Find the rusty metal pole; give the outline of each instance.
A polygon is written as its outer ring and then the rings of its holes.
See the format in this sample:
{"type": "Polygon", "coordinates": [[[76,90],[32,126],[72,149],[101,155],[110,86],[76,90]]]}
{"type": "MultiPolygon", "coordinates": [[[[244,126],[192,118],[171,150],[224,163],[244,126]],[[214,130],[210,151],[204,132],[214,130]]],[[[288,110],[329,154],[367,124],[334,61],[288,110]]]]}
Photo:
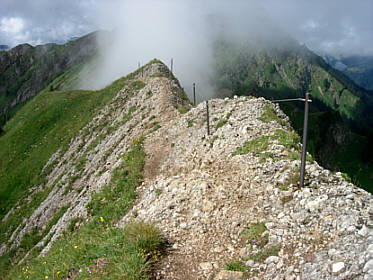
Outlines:
{"type": "Polygon", "coordinates": [[[301,162],[300,179],[300,183],[299,187],[303,188],[304,184],[305,173],[306,155],[307,142],[308,126],[309,106],[309,100],[310,94],[306,92],[305,103],[304,123],[303,133],[303,137],[302,154],[301,162]]]}
{"type": "Polygon", "coordinates": [[[209,119],[209,104],[207,99],[206,102],[206,106],[207,122],[207,133],[209,137],[210,134],[209,119]]]}
{"type": "Polygon", "coordinates": [[[193,83],[193,95],[194,105],[196,105],[196,92],[195,83],[193,83]]]}

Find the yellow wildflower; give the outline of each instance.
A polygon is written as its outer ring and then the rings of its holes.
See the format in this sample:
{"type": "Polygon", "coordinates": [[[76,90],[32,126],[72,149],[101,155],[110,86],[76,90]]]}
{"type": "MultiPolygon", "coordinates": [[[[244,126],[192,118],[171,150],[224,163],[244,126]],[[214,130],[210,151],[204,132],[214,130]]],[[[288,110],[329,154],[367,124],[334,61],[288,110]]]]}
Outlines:
{"type": "Polygon", "coordinates": [[[45,261],[41,264],[45,265],[46,263],[46,261],[45,261]]]}
{"type": "Polygon", "coordinates": [[[56,276],[58,277],[61,272],[62,271],[57,271],[56,276]]]}
{"type": "Polygon", "coordinates": [[[46,275],[45,278],[46,279],[50,278],[46,275]]]}
{"type": "Polygon", "coordinates": [[[104,222],[104,218],[102,217],[100,217],[100,221],[103,222],[104,222]]]}
{"type": "Polygon", "coordinates": [[[79,247],[76,245],[73,247],[76,249],[79,247]]]}

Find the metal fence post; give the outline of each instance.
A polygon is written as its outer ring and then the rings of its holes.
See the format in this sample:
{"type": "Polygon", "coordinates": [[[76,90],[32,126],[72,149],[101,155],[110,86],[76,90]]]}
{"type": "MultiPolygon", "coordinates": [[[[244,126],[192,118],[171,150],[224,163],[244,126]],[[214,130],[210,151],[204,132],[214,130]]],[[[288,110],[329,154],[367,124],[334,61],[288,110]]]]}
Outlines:
{"type": "Polygon", "coordinates": [[[193,95],[194,105],[196,105],[196,92],[195,83],[193,83],[193,95]]]}
{"type": "Polygon", "coordinates": [[[171,58],[171,73],[173,73],[173,58],[171,58]]]}
{"type": "Polygon", "coordinates": [[[207,133],[209,137],[210,134],[209,119],[209,104],[207,99],[206,102],[206,106],[207,122],[207,133]]]}
{"type": "Polygon", "coordinates": [[[302,155],[301,162],[300,179],[300,183],[299,187],[303,188],[304,184],[305,170],[306,156],[307,138],[308,130],[308,126],[309,106],[309,100],[310,94],[308,93],[306,93],[305,102],[305,108],[304,121],[303,136],[302,155]]]}

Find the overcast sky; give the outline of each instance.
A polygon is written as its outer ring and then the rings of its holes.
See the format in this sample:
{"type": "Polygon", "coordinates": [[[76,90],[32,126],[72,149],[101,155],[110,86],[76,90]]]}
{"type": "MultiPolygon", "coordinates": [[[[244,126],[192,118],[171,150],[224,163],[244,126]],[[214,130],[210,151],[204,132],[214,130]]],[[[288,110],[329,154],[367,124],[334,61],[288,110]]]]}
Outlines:
{"type": "MultiPolygon", "coordinates": [[[[257,11],[263,13],[275,23],[283,28],[297,40],[304,43],[310,48],[318,52],[324,52],[335,55],[366,54],[373,55],[373,1],[369,0],[269,0],[254,1],[226,0],[195,0],[173,0],[174,5],[181,5],[186,13],[193,13],[193,9],[203,7],[204,11],[219,11],[219,6],[224,7],[220,12],[224,13],[224,9],[229,5],[230,9],[251,9],[250,14],[257,11]],[[194,4],[198,3],[198,7],[194,4]]],[[[109,29],[118,24],[117,18],[128,14],[122,9],[128,9],[133,3],[137,4],[143,0],[7,0],[0,0],[0,43],[12,46],[22,43],[29,43],[33,45],[67,40],[73,37],[80,36],[97,29],[109,29]]],[[[171,1],[154,0],[152,1],[144,1],[143,10],[137,10],[137,14],[132,16],[134,21],[143,19],[142,14],[146,9],[146,13],[158,12],[152,6],[158,3],[171,1]]],[[[175,22],[179,18],[173,18],[175,22]]],[[[236,20],[232,18],[228,20],[236,20]]]]}

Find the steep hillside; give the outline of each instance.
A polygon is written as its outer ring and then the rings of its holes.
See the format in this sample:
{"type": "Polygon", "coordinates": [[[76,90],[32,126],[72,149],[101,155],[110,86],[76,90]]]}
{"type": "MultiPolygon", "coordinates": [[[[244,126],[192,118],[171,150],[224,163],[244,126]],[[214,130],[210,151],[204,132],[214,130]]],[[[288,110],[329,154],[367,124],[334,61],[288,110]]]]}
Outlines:
{"type": "Polygon", "coordinates": [[[254,89],[260,90],[267,97],[274,97],[274,90],[277,98],[283,98],[297,95],[303,97],[305,92],[310,92],[313,98],[319,100],[328,107],[337,111],[345,118],[351,120],[361,120],[365,118],[364,112],[366,92],[355,84],[340,72],[329,66],[323,59],[307,49],[305,46],[299,46],[296,41],[289,45],[270,48],[257,49],[249,44],[239,45],[226,42],[221,42],[216,44],[215,52],[216,62],[216,75],[219,88],[227,88],[241,94],[244,94],[254,89]]]}
{"type": "MultiPolygon", "coordinates": [[[[225,42],[217,43],[215,49],[215,76],[213,80],[216,84],[221,96],[234,94],[260,96],[273,100],[287,98],[304,97],[305,92],[310,92],[313,100],[310,119],[311,129],[309,151],[323,166],[331,169],[348,173],[355,183],[371,191],[373,187],[373,156],[366,153],[372,144],[373,132],[371,128],[373,123],[373,99],[369,93],[355,84],[342,73],[325,63],[323,59],[310,51],[305,46],[300,46],[295,42],[290,41],[285,45],[279,45],[275,47],[265,47],[259,48],[248,43],[242,44],[236,44],[225,42]]],[[[282,103],[281,107],[291,119],[292,124],[300,135],[302,133],[303,123],[303,104],[291,103],[282,103]]]]}
{"type": "MultiPolygon", "coordinates": [[[[98,45],[96,41],[98,33],[95,32],[73,41],[71,41],[63,45],[49,44],[33,47],[27,44],[20,45],[6,52],[0,52],[0,127],[6,120],[10,118],[19,107],[42,90],[60,75],[65,74],[59,79],[61,84],[62,78],[66,79],[68,75],[72,76],[76,72],[88,61],[97,55],[98,45]]],[[[56,85],[53,86],[48,89],[51,90],[56,89],[56,85]]]]}
{"type": "Polygon", "coordinates": [[[350,78],[356,83],[360,86],[364,88],[369,90],[373,90],[373,56],[352,56],[342,57],[339,59],[329,56],[325,56],[324,58],[330,65],[346,74],[350,78]]]}
{"type": "Polygon", "coordinates": [[[300,152],[299,137],[290,126],[288,118],[277,106],[262,98],[210,99],[210,136],[206,135],[206,115],[204,103],[192,108],[178,82],[163,64],[156,60],[99,92],[70,92],[42,93],[26,105],[5,128],[6,132],[0,139],[1,158],[7,159],[1,167],[0,183],[2,212],[1,217],[1,277],[7,279],[149,279],[263,279],[368,279],[373,276],[373,258],[371,245],[373,236],[373,196],[343,179],[346,175],[325,170],[310,158],[307,164],[306,188],[297,189],[300,152]],[[21,182],[3,191],[17,176],[23,176],[21,182]],[[23,164],[16,174],[9,168],[23,164]],[[49,106],[42,106],[42,102],[49,102],[49,106]]]}

